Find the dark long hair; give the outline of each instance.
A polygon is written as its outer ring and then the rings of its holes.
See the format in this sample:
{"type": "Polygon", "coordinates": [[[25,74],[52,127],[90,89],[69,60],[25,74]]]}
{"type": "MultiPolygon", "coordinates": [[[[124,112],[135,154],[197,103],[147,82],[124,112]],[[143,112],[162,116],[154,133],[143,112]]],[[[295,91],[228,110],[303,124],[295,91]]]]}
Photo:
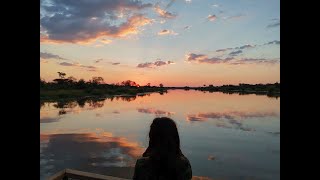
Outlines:
{"type": "Polygon", "coordinates": [[[177,127],[175,122],[171,119],[166,117],[162,117],[160,118],[155,118],[152,123],[150,127],[149,136],[149,145],[145,152],[143,153],[143,157],[150,157],[151,161],[153,172],[156,176],[163,176],[169,179],[175,179],[177,175],[175,164],[177,157],[184,156],[181,151],[180,146],[180,140],[177,127]]]}

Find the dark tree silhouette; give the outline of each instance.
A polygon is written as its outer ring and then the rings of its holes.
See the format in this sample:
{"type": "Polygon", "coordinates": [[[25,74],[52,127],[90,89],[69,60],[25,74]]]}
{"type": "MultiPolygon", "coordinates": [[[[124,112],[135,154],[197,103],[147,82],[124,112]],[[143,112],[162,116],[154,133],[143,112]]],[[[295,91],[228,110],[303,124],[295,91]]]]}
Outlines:
{"type": "Polygon", "coordinates": [[[93,77],[92,80],[93,83],[96,84],[103,84],[104,83],[104,79],[101,77],[93,77]]]}
{"type": "Polygon", "coordinates": [[[61,72],[57,72],[60,78],[63,79],[64,79],[64,78],[66,75],[66,73],[61,72]]]}
{"type": "Polygon", "coordinates": [[[121,82],[121,85],[124,86],[137,86],[139,85],[135,82],[130,80],[128,80],[121,82]]]}
{"type": "Polygon", "coordinates": [[[67,79],[69,83],[73,83],[77,82],[77,79],[75,77],[71,76],[67,78],[67,79]]]}

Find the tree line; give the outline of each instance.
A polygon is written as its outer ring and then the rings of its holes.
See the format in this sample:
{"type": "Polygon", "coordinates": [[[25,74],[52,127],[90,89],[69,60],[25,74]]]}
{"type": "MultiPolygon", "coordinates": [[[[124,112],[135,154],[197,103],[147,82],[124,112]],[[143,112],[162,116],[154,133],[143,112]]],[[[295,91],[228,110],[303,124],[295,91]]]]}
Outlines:
{"type": "Polygon", "coordinates": [[[90,80],[86,81],[82,79],[77,80],[76,78],[72,76],[66,77],[66,73],[62,72],[57,72],[59,77],[55,79],[51,82],[47,82],[43,79],[40,76],[40,88],[45,89],[57,89],[61,88],[66,89],[76,89],[95,88],[99,88],[116,87],[121,86],[134,88],[135,87],[158,87],[162,88],[165,86],[161,83],[157,86],[153,86],[149,83],[143,86],[141,86],[137,83],[134,81],[130,80],[126,80],[119,83],[115,83],[109,84],[105,83],[103,77],[93,77],[90,80]]]}

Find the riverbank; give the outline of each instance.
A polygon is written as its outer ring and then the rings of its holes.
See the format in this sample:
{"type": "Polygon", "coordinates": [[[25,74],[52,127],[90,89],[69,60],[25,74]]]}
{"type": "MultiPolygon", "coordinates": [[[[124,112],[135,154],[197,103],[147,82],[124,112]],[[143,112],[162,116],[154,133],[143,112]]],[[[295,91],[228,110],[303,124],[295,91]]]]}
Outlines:
{"type": "Polygon", "coordinates": [[[166,93],[168,89],[159,87],[153,88],[145,88],[131,87],[125,88],[121,87],[119,88],[115,88],[111,89],[107,88],[101,89],[69,89],[40,89],[40,100],[50,100],[69,99],[90,98],[104,98],[114,96],[140,96],[149,93],[155,92],[162,93],[166,93]]]}
{"type": "Polygon", "coordinates": [[[262,95],[266,95],[269,97],[280,97],[280,83],[275,83],[273,84],[257,84],[253,85],[247,84],[232,85],[214,86],[211,85],[202,87],[187,87],[189,86],[181,87],[169,87],[147,86],[138,87],[136,86],[118,86],[102,84],[100,85],[90,86],[82,88],[70,86],[59,86],[54,84],[50,86],[40,87],[40,100],[48,100],[71,99],[78,99],[90,97],[93,98],[104,98],[114,96],[137,96],[149,93],[157,92],[161,94],[165,93],[169,90],[181,89],[186,90],[194,90],[212,93],[213,92],[220,92],[230,94],[237,93],[241,95],[251,94],[262,95]]]}
{"type": "Polygon", "coordinates": [[[280,85],[279,83],[276,83],[272,84],[249,84],[229,85],[216,86],[210,85],[208,86],[204,85],[203,87],[187,87],[189,86],[181,87],[170,87],[167,89],[179,89],[190,90],[194,90],[212,93],[213,92],[220,92],[229,94],[233,94],[236,93],[240,95],[252,94],[261,95],[266,95],[269,97],[280,97],[280,85]]]}

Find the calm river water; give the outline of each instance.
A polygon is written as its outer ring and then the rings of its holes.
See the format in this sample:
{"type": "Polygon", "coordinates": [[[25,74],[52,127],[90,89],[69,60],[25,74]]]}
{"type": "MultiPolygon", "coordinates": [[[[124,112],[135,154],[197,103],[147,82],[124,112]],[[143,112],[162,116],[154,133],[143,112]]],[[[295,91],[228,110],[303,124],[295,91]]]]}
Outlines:
{"type": "Polygon", "coordinates": [[[190,161],[195,179],[215,179],[239,180],[244,179],[275,180],[280,179],[280,98],[271,98],[264,95],[245,95],[202,92],[198,91],[170,90],[164,94],[154,93],[142,96],[130,97],[118,97],[95,100],[84,100],[64,102],[50,102],[40,103],[40,175],[43,179],[65,168],[69,168],[127,178],[131,178],[136,159],[140,157],[148,143],[148,131],[153,118],[165,116],[171,117],[177,123],[181,141],[182,151],[190,161]]]}

